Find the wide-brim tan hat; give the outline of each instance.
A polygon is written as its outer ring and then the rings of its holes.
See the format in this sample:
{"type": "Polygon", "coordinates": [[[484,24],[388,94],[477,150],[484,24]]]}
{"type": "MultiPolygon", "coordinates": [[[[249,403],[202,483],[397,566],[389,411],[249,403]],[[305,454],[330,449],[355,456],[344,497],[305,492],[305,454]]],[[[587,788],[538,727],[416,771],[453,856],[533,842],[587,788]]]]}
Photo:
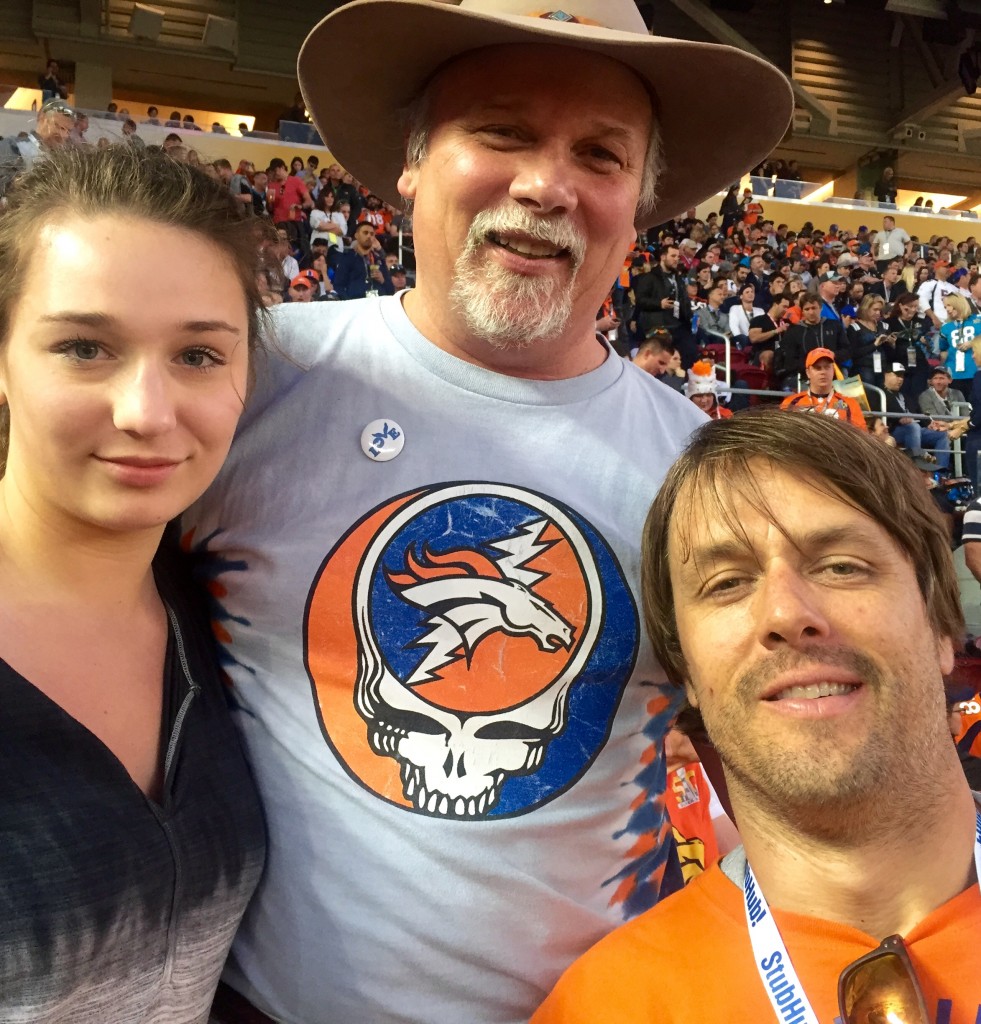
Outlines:
{"type": "Polygon", "coordinates": [[[785,134],[793,112],[793,94],[787,78],[769,62],[732,47],[650,35],[634,0],[463,0],[458,4],[436,0],[356,0],[331,12],[312,29],[299,52],[298,79],[308,109],[331,154],[360,181],[393,205],[401,205],[396,184],[404,166],[403,110],[443,65],[464,53],[495,45],[539,43],[567,46],[610,57],[633,69],[652,91],[662,138],[663,171],[659,180],[657,207],[637,225],[643,228],[678,215],[731,184],[769,155],[785,134]],[[719,89],[705,89],[691,71],[710,72],[719,89]]]}

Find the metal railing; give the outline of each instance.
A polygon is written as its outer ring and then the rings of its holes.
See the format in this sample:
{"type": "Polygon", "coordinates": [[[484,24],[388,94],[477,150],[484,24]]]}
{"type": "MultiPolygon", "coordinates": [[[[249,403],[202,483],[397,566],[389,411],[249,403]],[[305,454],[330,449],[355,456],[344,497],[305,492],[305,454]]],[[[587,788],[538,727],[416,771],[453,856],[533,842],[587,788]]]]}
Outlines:
{"type": "Polygon", "coordinates": [[[727,386],[731,384],[731,348],[732,344],[731,339],[727,336],[709,329],[699,326],[699,333],[703,333],[719,340],[719,342],[725,346],[725,361],[723,367],[725,375],[725,381],[727,386]]]}
{"type": "Polygon", "coordinates": [[[870,405],[870,412],[874,415],[888,415],[886,412],[886,396],[884,390],[874,385],[868,384],[863,381],[863,387],[865,388],[867,397],[869,389],[878,395],[880,403],[880,412],[872,411],[870,405]]]}
{"type": "MultiPolygon", "coordinates": [[[[870,411],[864,414],[875,418],[892,419],[909,418],[928,422],[956,422],[964,419],[970,414],[972,406],[968,403],[953,403],[958,412],[947,416],[932,416],[928,414],[909,412],[901,412],[893,413],[885,411],[885,394],[883,390],[873,385],[864,385],[879,394],[882,404],[882,411],[870,411]]],[[[727,384],[725,389],[729,394],[778,399],[782,401],[795,392],[731,387],[727,384]]],[[[949,451],[951,456],[951,466],[954,476],[959,477],[963,476],[963,450],[960,437],[952,439],[949,451]]],[[[933,453],[942,452],[944,449],[924,448],[923,451],[933,453]]],[[[715,369],[723,369],[717,365],[715,369]]]]}

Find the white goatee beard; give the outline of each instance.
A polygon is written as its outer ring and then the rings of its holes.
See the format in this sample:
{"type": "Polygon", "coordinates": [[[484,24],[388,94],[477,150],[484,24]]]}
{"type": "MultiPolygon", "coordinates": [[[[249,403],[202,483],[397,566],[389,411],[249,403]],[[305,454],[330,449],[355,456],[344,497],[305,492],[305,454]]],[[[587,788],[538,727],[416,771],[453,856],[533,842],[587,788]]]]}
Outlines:
{"type": "Polygon", "coordinates": [[[464,248],[456,262],[453,284],[449,294],[450,301],[461,314],[470,332],[500,350],[519,350],[541,341],[557,338],[565,331],[572,314],[575,282],[585,254],[585,239],[565,216],[545,217],[532,215],[519,206],[479,213],[471,226],[464,248]],[[519,233],[567,251],[572,270],[567,282],[549,276],[527,276],[513,272],[491,261],[480,250],[490,234],[503,235],[519,233]]]}

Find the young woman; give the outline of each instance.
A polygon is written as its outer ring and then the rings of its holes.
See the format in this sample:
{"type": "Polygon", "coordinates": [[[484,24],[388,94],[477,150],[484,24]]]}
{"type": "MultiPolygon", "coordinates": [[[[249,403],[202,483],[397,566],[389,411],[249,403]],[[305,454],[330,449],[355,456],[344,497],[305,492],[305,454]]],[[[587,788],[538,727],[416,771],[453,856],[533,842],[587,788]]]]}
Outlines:
{"type": "Polygon", "coordinates": [[[975,359],[974,342],[981,339],[981,315],[974,314],[966,298],[957,293],[943,297],[943,304],[949,319],[942,325],[939,346],[945,364],[951,372],[954,387],[966,393],[970,391],[978,366],[975,359]]]}
{"type": "Polygon", "coordinates": [[[786,290],[792,299],[785,318],[789,324],[796,324],[800,322],[802,318],[802,312],[800,304],[803,297],[806,293],[806,289],[799,275],[789,274],[788,281],[786,290]]]}
{"type": "Polygon", "coordinates": [[[744,230],[738,226],[732,233],[731,238],[734,246],[733,250],[733,254],[739,256],[748,255],[749,251],[749,246],[747,242],[744,230]]]}
{"type": "Polygon", "coordinates": [[[0,221],[0,798],[0,1019],[57,1024],[102,1024],[113,1021],[204,1023],[232,937],[261,871],[265,836],[258,803],[218,679],[207,619],[176,555],[161,542],[165,526],[207,488],[226,456],[242,407],[260,324],[254,234],[222,184],[183,164],[122,145],[100,152],[66,148],[37,163],[8,193],[8,209],[0,221]]]}
{"type": "Polygon", "coordinates": [[[852,370],[857,373],[865,383],[881,386],[884,372],[890,369],[895,359],[894,339],[881,329],[880,323],[885,302],[880,296],[868,295],[861,299],[854,322],[850,326],[847,333],[851,350],[852,370]]]}
{"type": "Polygon", "coordinates": [[[318,195],[310,215],[311,244],[318,239],[323,238],[327,240],[331,250],[336,249],[338,253],[344,250],[343,239],[347,233],[348,227],[346,219],[339,211],[335,211],[335,197],[333,191],[329,188],[324,188],[318,195]]]}
{"type": "Polygon", "coordinates": [[[722,218],[721,231],[723,234],[727,233],[728,229],[735,223],[739,215],[739,208],[738,185],[732,185],[724,197],[720,206],[720,214],[722,218]]]}
{"type": "Polygon", "coordinates": [[[695,297],[702,301],[706,300],[709,292],[713,285],[713,274],[711,266],[704,264],[698,268],[695,277],[695,283],[696,293],[695,297]]]}
{"type": "Polygon", "coordinates": [[[928,333],[930,325],[926,318],[919,314],[919,299],[915,292],[902,294],[894,304],[886,320],[882,321],[882,329],[895,338],[893,356],[895,361],[902,363],[907,369],[903,383],[902,392],[911,408],[916,408],[918,398],[928,387],[931,369],[928,333]]]}

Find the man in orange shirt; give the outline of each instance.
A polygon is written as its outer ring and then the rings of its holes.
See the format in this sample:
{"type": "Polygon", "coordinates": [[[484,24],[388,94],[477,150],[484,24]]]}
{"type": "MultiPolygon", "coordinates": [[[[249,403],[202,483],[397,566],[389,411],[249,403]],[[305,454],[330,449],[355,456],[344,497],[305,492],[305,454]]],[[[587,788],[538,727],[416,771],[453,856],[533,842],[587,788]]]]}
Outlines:
{"type": "Polygon", "coordinates": [[[384,236],[387,232],[392,219],[391,213],[385,209],[381,199],[375,193],[369,193],[366,198],[365,206],[358,218],[358,223],[370,223],[379,237],[384,236]]]}
{"type": "Polygon", "coordinates": [[[907,457],[825,417],[791,417],[765,410],[705,424],[669,473],[648,517],[642,548],[643,591],[647,628],[670,681],[684,688],[720,757],[743,844],[683,890],[602,940],[566,972],[531,1024],[678,1024],[699,1021],[812,1024],[887,1022],[973,1024],[981,1017],[981,815],[949,736],[943,680],[964,627],[947,533],[907,457]]]}
{"type": "Polygon", "coordinates": [[[805,370],[809,383],[808,389],[788,396],[781,404],[780,409],[808,413],[815,413],[849,423],[861,430],[867,431],[867,425],[862,410],[857,401],[834,390],[835,354],[828,348],[817,348],[810,351],[806,357],[805,370]]]}
{"type": "Polygon", "coordinates": [[[758,222],[763,213],[763,207],[761,203],[754,198],[752,189],[747,187],[744,191],[742,204],[743,206],[743,219],[747,227],[751,227],[758,222]]]}

